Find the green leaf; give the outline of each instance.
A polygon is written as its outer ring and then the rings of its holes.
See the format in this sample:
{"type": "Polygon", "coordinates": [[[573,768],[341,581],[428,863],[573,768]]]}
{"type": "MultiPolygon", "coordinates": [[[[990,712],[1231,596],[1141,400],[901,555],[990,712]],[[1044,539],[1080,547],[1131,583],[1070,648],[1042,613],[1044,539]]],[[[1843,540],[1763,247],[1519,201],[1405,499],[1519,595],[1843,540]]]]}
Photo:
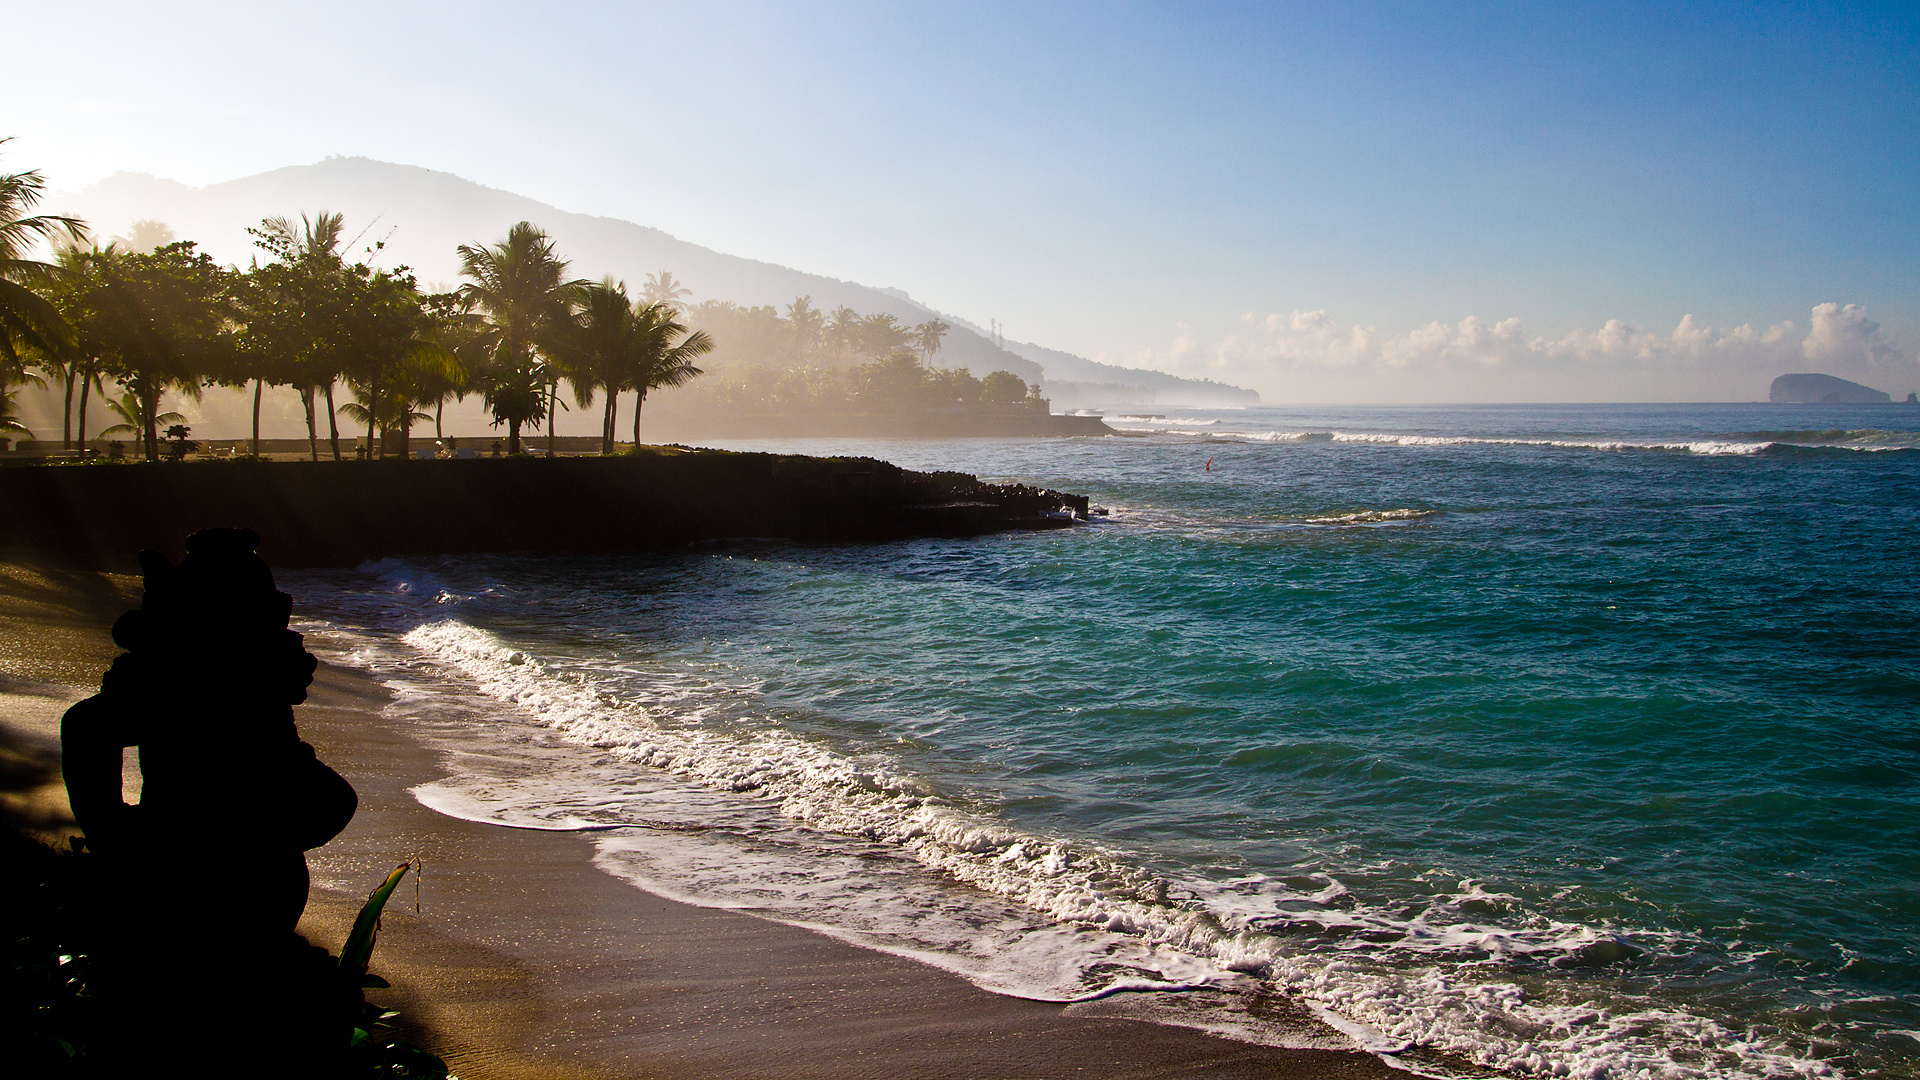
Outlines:
{"type": "Polygon", "coordinates": [[[412,864],[408,863],[395,868],[371,894],[358,915],[340,955],[339,970],[355,978],[365,975],[379,927],[380,915],[391,895],[412,864]]]}
{"type": "Polygon", "coordinates": [[[364,989],[386,989],[391,987],[390,983],[381,977],[373,974],[367,974],[361,979],[360,986],[364,989]]]}

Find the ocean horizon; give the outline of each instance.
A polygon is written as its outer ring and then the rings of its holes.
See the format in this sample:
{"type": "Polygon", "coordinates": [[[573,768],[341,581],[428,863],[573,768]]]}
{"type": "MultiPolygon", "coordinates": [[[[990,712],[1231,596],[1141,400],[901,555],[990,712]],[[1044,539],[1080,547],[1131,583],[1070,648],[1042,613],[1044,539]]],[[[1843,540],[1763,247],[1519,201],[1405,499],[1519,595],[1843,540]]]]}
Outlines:
{"type": "Polygon", "coordinates": [[[1357,1045],[1431,1076],[1920,1076],[1920,681],[1912,646],[1920,626],[1920,410],[1909,406],[1751,405],[1163,408],[1107,418],[1127,438],[726,441],[726,449],[856,455],[1087,494],[1105,513],[1074,529],[868,545],[736,541],[623,557],[440,556],[280,574],[314,650],[389,684],[397,723],[441,754],[447,777],[414,790],[423,805],[471,821],[590,833],[600,869],[660,896],[759,915],[934,965],[995,991],[1290,1046],[1357,1045]]]}

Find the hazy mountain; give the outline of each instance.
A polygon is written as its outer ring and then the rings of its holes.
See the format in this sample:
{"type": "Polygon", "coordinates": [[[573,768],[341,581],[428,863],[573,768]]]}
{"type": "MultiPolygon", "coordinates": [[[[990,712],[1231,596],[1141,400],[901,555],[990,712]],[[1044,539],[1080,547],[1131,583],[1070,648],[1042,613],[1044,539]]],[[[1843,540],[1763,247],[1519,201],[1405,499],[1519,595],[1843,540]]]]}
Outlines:
{"type": "MultiPolygon", "coordinates": [[[[1057,383],[1071,383],[1079,386],[1137,388],[1149,393],[1146,401],[1162,405],[1180,404],[1203,407],[1242,407],[1260,403],[1259,394],[1255,391],[1212,381],[1183,378],[1155,370],[1131,368],[1091,361],[1072,354],[1030,343],[1005,342],[1003,347],[1043,366],[1050,388],[1057,383]]],[[[1100,391],[1090,389],[1088,396],[1098,399],[1100,391]]],[[[1127,404],[1142,403],[1128,399],[1127,404]]]]}
{"type": "MultiPolygon", "coordinates": [[[[693,292],[692,300],[716,299],[783,307],[797,296],[810,295],[815,308],[850,307],[863,314],[887,312],[910,324],[936,313],[898,289],[875,288],[722,253],[674,238],[658,229],[610,218],[573,213],[444,173],[368,159],[333,157],[314,165],[290,167],[198,189],[144,174],[119,173],[79,192],[54,195],[47,205],[86,218],[102,238],[126,232],[135,220],[157,219],[222,262],[245,265],[259,254],[246,230],[266,217],[327,210],[344,213],[355,253],[383,241],[376,266],[409,265],[425,286],[445,288],[459,282],[456,245],[495,242],[517,221],[530,220],[550,233],[577,275],[594,278],[610,273],[636,289],[647,274],[668,269],[693,292]]],[[[974,325],[943,315],[953,326],[937,359],[942,365],[968,368],[977,375],[1006,369],[1030,381],[1085,381],[1119,384],[1159,404],[1215,402],[1245,404],[1258,399],[1252,392],[1158,373],[1100,365],[1065,353],[1011,343],[1002,348],[974,325]]]]}

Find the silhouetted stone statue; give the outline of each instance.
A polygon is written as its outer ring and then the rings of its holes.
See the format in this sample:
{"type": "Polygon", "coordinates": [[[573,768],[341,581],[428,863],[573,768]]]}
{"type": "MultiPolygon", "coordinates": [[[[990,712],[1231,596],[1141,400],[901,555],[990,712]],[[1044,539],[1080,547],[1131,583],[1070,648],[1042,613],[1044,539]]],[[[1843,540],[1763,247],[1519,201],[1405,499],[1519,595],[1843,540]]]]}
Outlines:
{"type": "Polygon", "coordinates": [[[354,1007],[331,975],[325,954],[294,934],[309,887],[304,851],[327,843],[347,825],[358,803],[352,787],[299,739],[291,708],[304,700],[318,663],[288,627],[292,598],[276,590],[252,530],[212,529],[193,534],[178,568],[151,550],[140,555],[146,588],[140,605],[114,624],[113,640],[126,650],[103,677],[100,693],[73,706],[62,720],[62,766],[73,812],[100,863],[107,889],[98,912],[113,956],[99,956],[106,1020],[137,1038],[120,1050],[151,1066],[157,1046],[133,1047],[146,1039],[178,1040],[210,1022],[204,1011],[219,1008],[222,1038],[275,1059],[259,1071],[305,1073],[322,1067],[302,1046],[319,1041],[315,1053],[333,1054],[332,1041],[345,1039],[340,1010],[354,1007]],[[137,746],[142,779],[138,804],[122,801],[121,755],[137,746]]]}

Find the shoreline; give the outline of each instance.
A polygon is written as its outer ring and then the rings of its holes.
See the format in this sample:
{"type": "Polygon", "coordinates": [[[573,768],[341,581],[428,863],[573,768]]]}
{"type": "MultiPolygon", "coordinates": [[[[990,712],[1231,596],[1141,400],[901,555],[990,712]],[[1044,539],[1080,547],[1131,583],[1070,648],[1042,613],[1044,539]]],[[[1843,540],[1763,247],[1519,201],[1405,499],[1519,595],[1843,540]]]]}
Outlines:
{"type": "MultiPolygon", "coordinates": [[[[591,842],[579,834],[516,830],[446,817],[419,804],[408,789],[441,776],[433,752],[381,717],[390,692],[364,673],[323,664],[308,702],[296,711],[301,734],[360,791],[361,808],[344,834],[308,855],[315,882],[301,929],[317,944],[337,949],[363,896],[392,867],[417,854],[426,867],[419,916],[405,885],[389,907],[372,968],[394,985],[369,997],[399,1011],[409,1035],[467,1079],[758,1076],[762,1077],[1396,1077],[1403,1074],[1361,1051],[1275,1049],[1181,1028],[1099,1014],[1103,1007],[1058,1005],[996,995],[926,965],[737,912],[694,907],[646,893],[594,867],[591,842]]],[[[1,688],[9,743],[56,747],[58,715],[115,652],[105,632],[125,600],[128,578],[8,566],[4,627],[10,641],[1,688]],[[34,584],[32,604],[20,600],[23,579],[34,584]],[[28,660],[44,665],[49,677],[29,675],[28,660]]],[[[43,802],[58,790],[57,755],[52,779],[38,788],[43,802]]],[[[63,833],[55,812],[41,834],[63,833]]]]}

